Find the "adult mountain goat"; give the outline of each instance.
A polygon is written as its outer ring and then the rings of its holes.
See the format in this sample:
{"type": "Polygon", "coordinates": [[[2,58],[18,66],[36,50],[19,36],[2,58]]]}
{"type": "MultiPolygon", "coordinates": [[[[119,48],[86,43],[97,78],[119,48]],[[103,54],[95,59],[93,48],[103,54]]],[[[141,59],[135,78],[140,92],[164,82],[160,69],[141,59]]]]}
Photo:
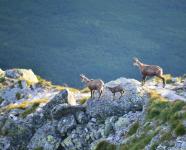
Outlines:
{"type": "Polygon", "coordinates": [[[81,74],[80,77],[82,83],[83,81],[90,90],[91,92],[91,98],[95,97],[94,96],[95,91],[98,91],[99,93],[99,98],[100,98],[103,92],[104,86],[104,82],[102,80],[98,79],[90,79],[85,76],[86,75],[81,74]]]}
{"type": "Polygon", "coordinates": [[[148,76],[152,77],[150,76],[155,76],[159,77],[162,81],[163,83],[163,87],[165,87],[166,82],[164,77],[163,76],[163,69],[160,67],[156,65],[152,65],[144,64],[141,62],[140,62],[138,58],[133,58],[133,64],[134,66],[138,66],[141,72],[142,76],[142,85],[146,84],[145,83],[146,77],[148,76]]]}

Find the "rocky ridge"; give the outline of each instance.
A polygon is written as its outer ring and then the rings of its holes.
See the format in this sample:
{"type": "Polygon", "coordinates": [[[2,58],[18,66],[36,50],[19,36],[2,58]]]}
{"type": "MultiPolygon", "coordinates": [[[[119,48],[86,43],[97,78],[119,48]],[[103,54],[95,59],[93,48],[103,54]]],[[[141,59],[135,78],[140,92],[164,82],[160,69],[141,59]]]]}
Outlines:
{"type": "MultiPolygon", "coordinates": [[[[156,126],[154,121],[147,122],[145,118],[149,103],[149,89],[158,91],[159,87],[155,83],[148,88],[152,83],[147,83],[146,87],[141,87],[141,84],[137,80],[122,78],[106,83],[106,85],[111,86],[119,84],[124,88],[125,92],[124,96],[120,100],[118,95],[116,100],[112,100],[112,95],[106,88],[103,95],[99,101],[97,98],[89,99],[83,104],[78,103],[81,98],[85,98],[90,93],[82,93],[81,91],[66,87],[59,87],[51,85],[37,77],[31,70],[19,69],[9,69],[11,70],[4,71],[0,70],[1,79],[0,106],[1,115],[0,118],[0,149],[5,150],[64,150],[77,150],[100,149],[98,145],[101,141],[106,141],[108,146],[110,142],[114,148],[130,142],[133,136],[140,136],[144,130],[145,124],[151,124],[152,126],[156,126]],[[138,127],[137,132],[133,135],[129,136],[131,129],[135,125],[138,127]]],[[[172,147],[163,143],[156,146],[156,148],[166,148],[171,149],[176,148],[185,149],[185,134],[180,136],[173,138],[171,143],[172,147]]],[[[183,95],[184,91],[184,82],[181,81],[179,85],[176,85],[177,81],[175,81],[175,84],[171,83],[174,88],[169,88],[166,90],[177,91],[173,93],[183,97],[183,101],[185,100],[183,95]],[[178,93],[176,87],[183,88],[178,93]]],[[[162,134],[158,130],[158,134],[154,135],[149,142],[145,145],[145,149],[150,149],[154,143],[153,140],[158,141],[162,134]]],[[[169,125],[161,125],[159,130],[169,130],[169,125]]]]}

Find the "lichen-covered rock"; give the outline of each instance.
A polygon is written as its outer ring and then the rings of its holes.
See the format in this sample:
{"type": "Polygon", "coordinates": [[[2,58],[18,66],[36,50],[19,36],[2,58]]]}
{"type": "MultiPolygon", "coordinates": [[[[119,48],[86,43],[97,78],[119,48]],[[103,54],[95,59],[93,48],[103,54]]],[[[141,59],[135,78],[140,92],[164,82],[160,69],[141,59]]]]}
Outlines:
{"type": "Polygon", "coordinates": [[[67,149],[73,150],[77,149],[80,150],[84,150],[88,149],[89,144],[88,141],[85,140],[87,139],[86,136],[88,133],[88,131],[85,131],[83,127],[78,126],[75,131],[74,129],[71,133],[72,134],[69,134],[67,138],[64,139],[61,143],[61,145],[65,148],[63,149],[69,150],[67,149]]]}
{"type": "Polygon", "coordinates": [[[55,98],[53,98],[42,108],[44,112],[44,114],[45,116],[50,118],[51,116],[52,111],[56,108],[55,107],[61,104],[67,103],[68,93],[68,91],[66,90],[64,90],[60,92],[53,97],[55,98]]]}
{"type": "Polygon", "coordinates": [[[108,117],[118,115],[116,116],[122,115],[132,110],[135,111],[135,110],[137,111],[142,110],[142,107],[143,99],[141,99],[141,103],[135,105],[126,101],[123,101],[122,99],[120,100],[115,101],[109,100],[89,100],[87,103],[87,115],[88,113],[91,117],[100,118],[104,119],[108,117]]]}
{"type": "Polygon", "coordinates": [[[0,136],[0,149],[3,150],[10,150],[15,148],[13,147],[11,147],[11,140],[13,140],[9,137],[4,137],[0,136]]]}
{"type": "MultiPolygon", "coordinates": [[[[72,100],[69,104],[69,101],[71,100],[68,100],[70,96],[68,95],[70,94],[68,90],[64,90],[60,92],[53,97],[55,98],[53,98],[42,108],[44,112],[44,114],[46,117],[50,117],[52,115],[50,114],[57,110],[59,111],[60,109],[58,106],[60,105],[61,108],[61,106],[63,107],[62,108],[66,106],[66,107],[72,108],[70,107],[71,105],[70,103],[72,102],[74,104],[72,100]],[[61,104],[65,104],[63,105],[62,105],[61,104]]],[[[65,110],[69,109],[67,108],[63,111],[65,112],[65,110]]]]}
{"type": "Polygon", "coordinates": [[[60,133],[62,137],[63,136],[69,131],[76,127],[76,121],[73,115],[69,115],[65,117],[62,117],[58,123],[57,128],[57,129],[60,133]]]}
{"type": "Polygon", "coordinates": [[[39,147],[44,149],[45,150],[57,150],[60,145],[61,140],[60,135],[58,135],[56,131],[56,127],[51,123],[48,123],[44,125],[40,128],[39,128],[31,139],[28,145],[28,149],[31,150],[33,150],[39,147]]]}
{"type": "Polygon", "coordinates": [[[10,78],[16,79],[21,78],[19,79],[25,80],[32,84],[38,83],[38,80],[36,76],[31,69],[10,69],[5,71],[5,75],[10,78]]]}
{"type": "Polygon", "coordinates": [[[86,113],[82,111],[78,111],[75,116],[76,116],[76,119],[79,124],[84,124],[88,122],[88,117],[86,113]]]}
{"type": "Polygon", "coordinates": [[[52,109],[51,114],[52,119],[60,119],[62,117],[70,114],[74,114],[75,116],[76,112],[81,111],[85,111],[85,107],[83,106],[73,106],[66,104],[61,104],[59,105],[58,105],[52,109]]]}
{"type": "Polygon", "coordinates": [[[106,137],[110,134],[114,132],[113,126],[112,123],[108,122],[107,122],[104,129],[104,134],[106,137]]]}
{"type": "Polygon", "coordinates": [[[47,117],[46,119],[42,112],[37,112],[39,113],[35,112],[37,113],[33,113],[27,116],[25,120],[27,120],[25,121],[31,124],[33,128],[37,129],[43,125],[47,120],[47,117]]]}
{"type": "Polygon", "coordinates": [[[115,128],[119,129],[122,128],[129,126],[130,122],[130,120],[126,117],[127,118],[123,117],[120,117],[116,123],[115,124],[115,128]]]}
{"type": "Polygon", "coordinates": [[[6,136],[8,136],[12,138],[11,142],[11,146],[14,146],[15,149],[25,149],[28,143],[32,136],[33,132],[31,125],[24,122],[25,121],[19,120],[14,120],[10,118],[8,118],[5,122],[5,123],[1,129],[1,135],[6,136]]]}
{"type": "Polygon", "coordinates": [[[22,76],[21,72],[17,69],[8,69],[10,70],[7,70],[6,69],[5,74],[7,77],[16,79],[22,76]]]}

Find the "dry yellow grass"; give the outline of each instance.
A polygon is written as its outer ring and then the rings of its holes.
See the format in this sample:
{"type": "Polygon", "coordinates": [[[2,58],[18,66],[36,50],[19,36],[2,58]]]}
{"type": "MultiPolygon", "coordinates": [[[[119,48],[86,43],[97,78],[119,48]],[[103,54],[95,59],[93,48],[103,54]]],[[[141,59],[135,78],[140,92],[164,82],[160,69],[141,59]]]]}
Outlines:
{"type": "Polygon", "coordinates": [[[5,110],[20,109],[24,109],[27,108],[27,107],[32,105],[35,104],[47,103],[48,101],[48,99],[36,99],[34,100],[33,100],[29,101],[31,100],[26,100],[19,104],[10,104],[0,109],[5,110]]]}
{"type": "Polygon", "coordinates": [[[67,89],[71,92],[74,93],[78,93],[79,91],[79,90],[74,88],[61,86],[59,85],[54,85],[52,86],[58,90],[63,90],[67,89]]]}

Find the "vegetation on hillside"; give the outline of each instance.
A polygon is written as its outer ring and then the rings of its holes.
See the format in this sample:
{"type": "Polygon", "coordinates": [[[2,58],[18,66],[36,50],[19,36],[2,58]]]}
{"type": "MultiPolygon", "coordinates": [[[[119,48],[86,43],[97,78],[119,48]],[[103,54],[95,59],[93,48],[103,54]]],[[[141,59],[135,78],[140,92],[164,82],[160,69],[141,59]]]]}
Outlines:
{"type": "Polygon", "coordinates": [[[181,136],[185,134],[186,134],[186,129],[183,123],[186,119],[186,103],[182,101],[178,100],[172,102],[162,97],[154,91],[149,92],[149,103],[147,107],[147,112],[145,118],[145,122],[140,123],[138,122],[134,123],[131,127],[129,131],[126,136],[125,144],[117,145],[112,144],[106,141],[101,141],[94,150],[104,149],[107,150],[113,149],[111,150],[136,150],[143,149],[146,145],[150,143],[153,138],[154,137],[159,134],[160,136],[159,140],[151,143],[151,149],[154,150],[158,147],[157,146],[161,144],[166,141],[169,141],[176,138],[177,136],[181,136]],[[163,131],[162,127],[168,128],[167,129],[167,131],[163,131]]]}

